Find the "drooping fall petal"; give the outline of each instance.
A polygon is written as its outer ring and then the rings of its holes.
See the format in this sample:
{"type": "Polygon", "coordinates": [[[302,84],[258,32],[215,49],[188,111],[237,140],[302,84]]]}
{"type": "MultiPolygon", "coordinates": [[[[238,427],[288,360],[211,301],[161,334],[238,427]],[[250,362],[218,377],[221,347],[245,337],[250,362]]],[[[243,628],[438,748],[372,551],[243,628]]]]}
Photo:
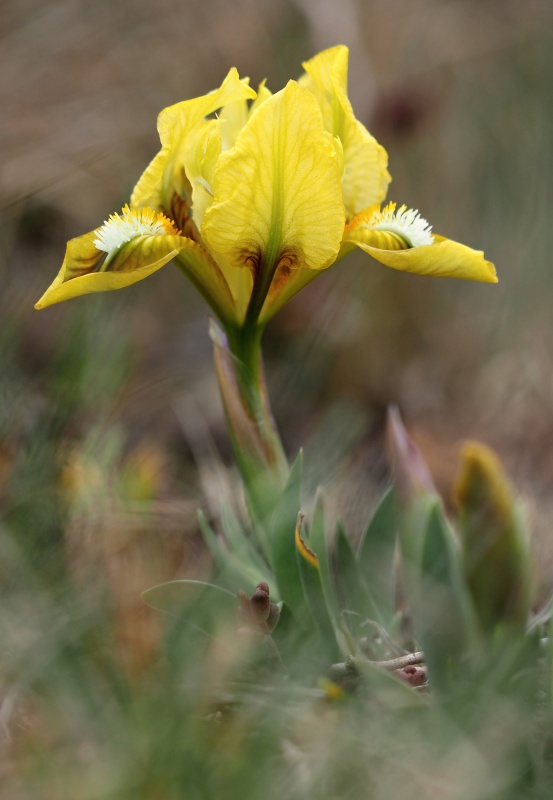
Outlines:
{"type": "Polygon", "coordinates": [[[97,237],[97,230],[68,241],[64,262],[56,278],[34,307],[38,309],[85,294],[119,289],[144,279],[162,267],[178,254],[186,240],[177,235],[139,235],[124,244],[110,262],[107,269],[103,271],[104,264],[108,261],[106,252],[98,249],[94,243],[97,237]]]}
{"type": "Polygon", "coordinates": [[[497,279],[494,265],[485,259],[482,252],[430,232],[429,224],[417,214],[403,206],[396,212],[395,204],[391,203],[381,211],[376,207],[369,208],[357,215],[345,228],[341,256],[357,246],[377,260],[394,269],[423,275],[460,278],[470,280],[495,283],[497,279]]]}
{"type": "Polygon", "coordinates": [[[57,277],[35,306],[39,309],[85,294],[119,289],[144,279],[179,255],[181,266],[223,318],[234,318],[234,303],[227,285],[216,264],[203,247],[192,240],[180,235],[170,220],[152,209],[130,209],[126,205],[121,214],[114,214],[98,229],[68,242],[65,258],[57,277]]]}

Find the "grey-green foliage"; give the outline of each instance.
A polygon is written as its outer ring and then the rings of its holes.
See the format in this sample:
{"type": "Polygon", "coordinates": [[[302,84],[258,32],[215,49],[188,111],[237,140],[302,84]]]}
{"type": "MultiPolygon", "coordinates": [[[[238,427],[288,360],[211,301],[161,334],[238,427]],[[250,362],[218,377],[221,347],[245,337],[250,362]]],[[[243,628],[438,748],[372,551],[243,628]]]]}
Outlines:
{"type": "MultiPolygon", "coordinates": [[[[550,764],[552,712],[544,697],[550,697],[550,659],[538,656],[539,630],[497,652],[493,643],[476,643],[465,659],[475,658],[471,680],[448,666],[451,658],[461,657],[452,644],[464,625],[458,593],[463,585],[450,528],[436,503],[430,503],[425,543],[419,568],[440,590],[440,622],[429,629],[414,617],[413,629],[433,651],[429,693],[418,693],[389,672],[356,653],[357,674],[340,696],[319,679],[327,678],[330,654],[313,617],[312,634],[308,615],[299,622],[285,605],[273,638],[284,657],[277,660],[261,642],[238,631],[233,594],[227,590],[189,581],[149,591],[145,599],[165,611],[165,643],[156,661],[137,681],[120,664],[109,630],[110,605],[99,604],[93,614],[75,596],[46,599],[29,571],[24,586],[4,607],[2,634],[10,694],[19,715],[19,703],[30,703],[35,715],[48,721],[49,737],[36,736],[31,752],[17,761],[23,792],[12,797],[100,798],[108,800],[215,798],[337,798],[358,796],[381,800],[414,792],[423,797],[450,796],[475,800],[545,798],[553,785],[550,764]],[[33,614],[24,615],[34,586],[33,614]],[[449,608],[458,628],[445,626],[449,608]],[[447,663],[441,676],[439,662],[442,652],[447,663]],[[26,618],[24,636],[17,621],[26,618]]],[[[347,623],[338,590],[326,608],[343,647],[370,628],[347,623]]],[[[304,542],[314,551],[328,541],[321,533],[322,515],[319,503],[304,542]]],[[[8,528],[0,530],[3,556],[17,562],[20,555],[8,528]]],[[[7,725],[17,743],[16,717],[6,714],[7,725]]],[[[328,582],[321,579],[318,601],[329,596],[328,582]]],[[[238,524],[235,516],[225,513],[225,526],[238,524]]],[[[358,580],[359,571],[348,574],[349,581],[358,580]]]]}
{"type": "MultiPolygon", "coordinates": [[[[212,694],[213,703],[221,690],[227,701],[219,705],[220,716],[210,724],[232,737],[251,725],[240,753],[248,759],[250,737],[267,747],[267,720],[272,720],[268,774],[275,783],[264,785],[264,794],[296,797],[395,796],[415,787],[423,797],[440,792],[467,799],[545,797],[553,790],[551,759],[553,740],[552,661],[547,612],[533,625],[528,606],[526,625],[513,628],[500,613],[494,624],[480,625],[478,600],[465,565],[462,542],[434,490],[420,487],[398,505],[391,490],[383,495],[356,548],[340,522],[331,536],[325,521],[322,494],[318,496],[311,520],[294,519],[294,511],[301,507],[301,474],[297,464],[280,509],[277,504],[266,531],[259,535],[251,524],[248,531],[227,508],[222,516],[221,536],[209,530],[206,538],[215,558],[216,576],[228,590],[251,589],[255,571],[270,584],[273,597],[281,601],[281,619],[271,637],[271,649],[257,637],[236,638],[227,654],[227,671],[212,694]],[[423,677],[417,689],[409,684],[409,670],[377,663],[397,657],[409,649],[423,650],[423,677]],[[264,560],[260,535],[274,542],[270,559],[264,560]]],[[[181,615],[182,633],[192,620],[188,611],[181,615]]],[[[209,637],[225,636],[215,622],[209,637]]],[[[530,568],[527,553],[519,570],[530,568]]],[[[253,774],[264,769],[257,763],[251,766],[253,774]]],[[[211,656],[202,651],[198,663],[211,656]]]]}

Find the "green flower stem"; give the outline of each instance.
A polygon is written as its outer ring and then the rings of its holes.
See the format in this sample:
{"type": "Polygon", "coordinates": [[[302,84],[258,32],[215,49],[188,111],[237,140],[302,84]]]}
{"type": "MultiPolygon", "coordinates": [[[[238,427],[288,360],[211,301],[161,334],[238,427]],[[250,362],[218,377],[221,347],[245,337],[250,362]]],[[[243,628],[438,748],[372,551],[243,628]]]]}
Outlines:
{"type": "Polygon", "coordinates": [[[211,334],[214,344],[216,369],[230,434],[238,466],[256,510],[262,518],[267,514],[286,484],[289,474],[289,467],[272,414],[264,380],[261,349],[260,343],[263,329],[259,326],[229,327],[224,334],[216,323],[212,322],[211,334]]]}
{"type": "Polygon", "coordinates": [[[289,468],[282,443],[272,413],[265,383],[261,347],[262,327],[245,327],[238,331],[238,336],[229,339],[230,350],[237,359],[238,382],[244,403],[260,437],[268,464],[283,487],[288,477],[289,468]]]}
{"type": "Polygon", "coordinates": [[[227,335],[230,352],[235,356],[238,381],[244,403],[250,414],[260,427],[264,425],[266,408],[263,401],[264,387],[262,361],[261,345],[262,329],[254,325],[228,331],[227,335]]]}

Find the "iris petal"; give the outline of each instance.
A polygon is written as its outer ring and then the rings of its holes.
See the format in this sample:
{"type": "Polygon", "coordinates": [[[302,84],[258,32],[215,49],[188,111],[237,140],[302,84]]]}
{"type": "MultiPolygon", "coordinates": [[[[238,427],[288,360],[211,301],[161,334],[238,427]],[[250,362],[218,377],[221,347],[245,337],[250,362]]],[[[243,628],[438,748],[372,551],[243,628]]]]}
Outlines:
{"type": "Polygon", "coordinates": [[[174,235],[137,236],[122,246],[109,262],[109,269],[101,271],[108,257],[106,253],[97,249],[94,242],[98,234],[97,230],[68,241],[64,262],[56,278],[34,307],[38,309],[85,294],[122,288],[148,277],[175,257],[182,248],[182,237],[174,235]]]}
{"type": "Polygon", "coordinates": [[[247,99],[255,99],[256,93],[249,86],[246,81],[240,80],[237,70],[232,68],[219,89],[197,98],[181,102],[164,109],[158,116],[158,130],[162,146],[161,150],[146,169],[136,185],[131,197],[131,205],[135,207],[148,206],[154,208],[164,208],[169,212],[173,192],[189,194],[190,186],[183,168],[183,150],[188,135],[206,117],[227,104],[247,99]]]}
{"type": "Polygon", "coordinates": [[[485,259],[482,252],[435,234],[433,244],[403,249],[385,249],[381,247],[384,231],[358,230],[345,233],[342,256],[352,249],[352,245],[359,247],[378,261],[394,269],[428,276],[451,277],[493,283],[498,281],[494,265],[485,259]]]}
{"type": "Polygon", "coordinates": [[[178,235],[139,235],[122,244],[116,252],[109,254],[97,248],[95,243],[100,229],[68,241],[65,259],[55,280],[36,304],[37,309],[86,294],[120,289],[148,277],[176,257],[177,263],[207,300],[221,319],[232,321],[236,318],[236,307],[228,285],[218,266],[204,248],[192,240],[178,235]]]}
{"type": "Polygon", "coordinates": [[[313,93],[320,105],[326,130],[341,141],[344,152],[344,169],[342,177],[343,197],[348,220],[364,208],[384,201],[391,178],[387,168],[388,157],[386,151],[356,118],[347,94],[348,48],[343,46],[337,46],[324,51],[302,65],[307,73],[300,80],[300,84],[313,93]]]}
{"type": "Polygon", "coordinates": [[[221,155],[215,172],[214,201],[205,214],[201,234],[207,246],[233,266],[255,268],[260,259],[273,261],[273,269],[282,258],[295,267],[304,266],[313,269],[322,269],[332,264],[337,255],[345,221],[336,151],[331,138],[324,133],[320,109],[311,94],[292,81],[284,90],[265,100],[252,116],[237,138],[235,146],[221,155]]]}

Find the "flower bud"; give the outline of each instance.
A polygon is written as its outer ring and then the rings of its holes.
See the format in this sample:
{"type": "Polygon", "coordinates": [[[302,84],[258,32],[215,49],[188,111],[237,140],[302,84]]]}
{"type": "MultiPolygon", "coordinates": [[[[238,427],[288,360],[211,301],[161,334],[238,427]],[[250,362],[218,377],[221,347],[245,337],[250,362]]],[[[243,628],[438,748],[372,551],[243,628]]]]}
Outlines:
{"type": "Polygon", "coordinates": [[[248,597],[241,589],[236,593],[239,601],[239,607],[238,611],[240,621],[243,627],[261,634],[271,633],[277,625],[280,615],[280,610],[276,604],[270,602],[270,593],[268,584],[265,582],[260,582],[257,586],[252,596],[248,597]]]}
{"type": "Polygon", "coordinates": [[[399,504],[404,507],[410,506],[417,497],[423,495],[436,495],[436,490],[428,468],[420,452],[406,431],[397,407],[390,407],[388,414],[387,439],[395,480],[396,491],[399,504]]]}
{"type": "Polygon", "coordinates": [[[258,623],[264,623],[267,621],[270,611],[269,588],[266,582],[259,583],[250,600],[250,605],[253,617],[258,623]]]}
{"type": "Polygon", "coordinates": [[[462,540],[464,571],[480,623],[484,631],[490,633],[502,622],[519,630],[524,630],[530,609],[531,589],[531,575],[529,545],[518,515],[510,484],[495,453],[483,444],[475,442],[467,442],[462,449],[460,470],[454,489],[454,498],[458,511],[460,536],[462,540]]]}

